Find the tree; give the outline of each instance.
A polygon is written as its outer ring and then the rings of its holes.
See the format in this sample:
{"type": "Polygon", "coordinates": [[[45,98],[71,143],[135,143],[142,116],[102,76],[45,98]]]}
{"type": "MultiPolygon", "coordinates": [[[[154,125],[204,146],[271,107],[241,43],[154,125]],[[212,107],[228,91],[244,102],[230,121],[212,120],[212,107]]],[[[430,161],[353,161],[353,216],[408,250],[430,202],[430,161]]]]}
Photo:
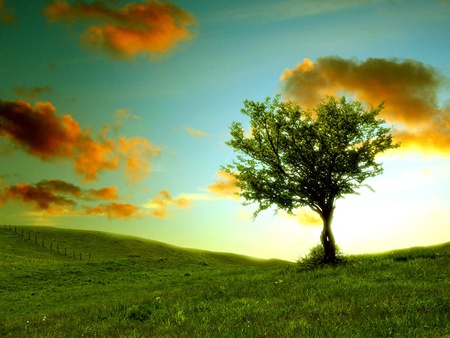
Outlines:
{"type": "Polygon", "coordinates": [[[366,111],[360,102],[348,102],[344,97],[340,99],[329,97],[316,106],[313,111],[306,111],[292,102],[282,102],[279,95],[272,100],[268,98],[263,102],[244,101],[244,108],[240,111],[250,118],[250,133],[246,133],[241,123],[233,122],[230,128],[232,139],[226,143],[238,153],[237,159],[222,168],[236,178],[240,189],[239,195],[245,199],[244,205],[258,203],[259,207],[254,214],[254,219],[261,211],[273,206],[278,210],[284,210],[291,214],[298,208],[307,206],[320,215],[323,222],[321,240],[324,250],[324,261],[328,263],[336,261],[336,246],[331,226],[336,200],[348,194],[357,194],[360,187],[365,186],[372,190],[364,181],[383,172],[382,164],[376,161],[376,155],[400,145],[393,142],[390,128],[386,127],[385,121],[376,117],[383,108],[383,103],[366,111]]]}

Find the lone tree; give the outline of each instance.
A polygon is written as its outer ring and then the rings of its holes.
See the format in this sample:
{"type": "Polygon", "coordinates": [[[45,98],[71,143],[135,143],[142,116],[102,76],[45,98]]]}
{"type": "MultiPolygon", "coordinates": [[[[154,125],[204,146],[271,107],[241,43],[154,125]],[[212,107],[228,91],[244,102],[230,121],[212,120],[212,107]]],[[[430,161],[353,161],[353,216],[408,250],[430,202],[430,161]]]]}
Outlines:
{"type": "Polygon", "coordinates": [[[343,96],[340,100],[330,96],[315,107],[312,112],[304,110],[293,102],[282,102],[279,95],[272,100],[268,98],[263,102],[244,101],[244,108],[240,111],[250,118],[250,133],[246,133],[241,123],[233,122],[230,128],[232,139],[226,143],[238,153],[237,159],[222,168],[236,178],[240,189],[239,195],[245,199],[244,206],[256,202],[260,207],[254,212],[254,218],[262,211],[272,206],[292,214],[297,208],[307,206],[320,215],[323,222],[321,240],[324,250],[324,262],[331,263],[336,260],[336,248],[331,226],[336,200],[347,194],[357,194],[360,187],[365,186],[372,190],[370,186],[362,183],[368,178],[381,174],[383,170],[382,164],[375,161],[376,155],[399,145],[393,143],[391,130],[385,126],[385,121],[376,117],[383,108],[383,104],[366,111],[360,102],[348,102],[343,96]]]}

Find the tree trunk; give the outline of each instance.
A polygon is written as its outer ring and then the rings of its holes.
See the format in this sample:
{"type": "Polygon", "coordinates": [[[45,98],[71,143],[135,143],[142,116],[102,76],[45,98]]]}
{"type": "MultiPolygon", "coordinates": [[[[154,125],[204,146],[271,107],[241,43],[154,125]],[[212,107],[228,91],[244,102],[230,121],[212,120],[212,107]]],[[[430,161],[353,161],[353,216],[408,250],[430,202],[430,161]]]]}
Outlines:
{"type": "Polygon", "coordinates": [[[323,230],[321,234],[321,240],[324,250],[324,263],[331,263],[335,262],[336,258],[336,249],[334,236],[331,229],[331,225],[333,214],[334,206],[323,212],[321,216],[323,221],[323,230]]]}

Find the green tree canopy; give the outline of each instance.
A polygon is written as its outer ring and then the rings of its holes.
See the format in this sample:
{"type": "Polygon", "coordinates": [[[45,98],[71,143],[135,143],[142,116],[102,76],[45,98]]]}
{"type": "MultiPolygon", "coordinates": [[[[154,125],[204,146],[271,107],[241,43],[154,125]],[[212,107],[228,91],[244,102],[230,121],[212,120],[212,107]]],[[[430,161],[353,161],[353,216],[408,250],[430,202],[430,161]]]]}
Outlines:
{"type": "Polygon", "coordinates": [[[236,160],[223,168],[237,179],[241,197],[246,200],[245,204],[257,203],[259,207],[254,214],[255,218],[259,212],[273,206],[278,210],[284,210],[291,214],[299,207],[307,206],[320,215],[324,225],[321,237],[325,252],[325,261],[330,262],[335,260],[335,243],[331,228],[331,223],[336,200],[347,194],[356,194],[361,186],[370,187],[362,182],[383,172],[382,164],[376,161],[376,155],[399,145],[393,143],[391,131],[386,125],[384,120],[376,118],[383,108],[383,104],[367,110],[358,102],[348,102],[344,97],[340,99],[329,97],[315,107],[314,111],[306,111],[293,102],[282,102],[279,95],[273,99],[268,98],[263,102],[244,101],[244,108],[240,111],[250,118],[250,135],[246,134],[242,123],[233,122],[230,128],[232,139],[226,143],[238,153],[236,160]]]}

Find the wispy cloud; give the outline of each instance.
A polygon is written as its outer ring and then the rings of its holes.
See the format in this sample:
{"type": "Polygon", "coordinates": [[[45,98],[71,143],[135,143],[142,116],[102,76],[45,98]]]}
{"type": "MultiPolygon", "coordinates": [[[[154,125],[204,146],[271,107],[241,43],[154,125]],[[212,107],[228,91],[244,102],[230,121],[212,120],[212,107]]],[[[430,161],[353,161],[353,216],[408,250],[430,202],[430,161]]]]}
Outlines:
{"type": "Polygon", "coordinates": [[[204,132],[199,130],[193,129],[189,127],[185,127],[184,130],[185,130],[190,134],[196,137],[204,137],[208,135],[204,132]]]}
{"type": "Polygon", "coordinates": [[[106,216],[110,219],[128,219],[138,217],[139,208],[133,204],[112,202],[107,204],[101,204],[95,207],[91,208],[85,208],[84,214],[89,215],[106,216]]]}
{"type": "Polygon", "coordinates": [[[4,25],[15,23],[17,19],[14,15],[14,13],[15,9],[11,7],[7,7],[6,2],[5,0],[0,0],[0,22],[4,25]]]}
{"type": "Polygon", "coordinates": [[[168,211],[169,207],[174,206],[181,208],[191,207],[191,201],[189,198],[182,196],[177,198],[173,198],[168,190],[161,190],[150,202],[144,205],[145,208],[150,209],[151,215],[155,217],[163,218],[167,216],[168,211]]]}
{"type": "Polygon", "coordinates": [[[51,87],[47,86],[43,86],[45,87],[32,87],[34,88],[18,87],[14,88],[14,91],[16,95],[27,99],[34,99],[41,95],[42,94],[49,93],[52,91],[51,87]]]}
{"type": "Polygon", "coordinates": [[[87,182],[96,180],[99,173],[105,170],[116,170],[121,168],[123,161],[125,169],[124,174],[128,181],[140,181],[149,175],[151,167],[150,160],[160,153],[160,149],[152,145],[147,139],[140,137],[129,138],[122,136],[117,139],[108,137],[109,126],[105,126],[99,136],[88,127],[82,129],[78,123],[69,114],[61,117],[56,116],[55,108],[50,102],[38,102],[34,107],[24,101],[0,101],[0,135],[20,146],[27,152],[46,161],[59,160],[72,161],[76,172],[87,182]]]}
{"type": "Polygon", "coordinates": [[[129,120],[130,119],[139,120],[143,119],[139,116],[131,113],[129,109],[123,108],[121,108],[116,111],[113,115],[113,119],[115,120],[112,126],[113,127],[113,131],[117,133],[121,127],[125,125],[129,120]]]}
{"type": "Polygon", "coordinates": [[[217,179],[206,189],[215,196],[222,198],[226,198],[239,199],[239,196],[236,194],[240,191],[236,184],[237,182],[236,178],[232,175],[224,171],[218,171],[216,174],[217,179]]]}
{"type": "Polygon", "coordinates": [[[325,13],[329,13],[342,11],[369,4],[381,2],[381,0],[345,0],[339,1],[325,0],[321,1],[309,0],[285,0],[279,1],[261,0],[255,1],[245,1],[240,2],[234,7],[229,6],[226,2],[226,7],[208,20],[213,21],[226,21],[259,22],[257,23],[268,22],[281,21],[307,17],[325,13]]]}
{"type": "Polygon", "coordinates": [[[203,201],[207,202],[211,201],[227,199],[240,199],[235,193],[239,191],[239,189],[236,185],[236,179],[231,175],[223,171],[216,172],[217,179],[209,186],[203,192],[190,194],[182,194],[174,198],[167,189],[159,191],[157,195],[152,198],[149,202],[142,205],[142,207],[149,211],[143,213],[153,217],[166,218],[169,214],[170,209],[177,208],[191,208],[194,201],[203,201]]]}
{"type": "Polygon", "coordinates": [[[71,24],[86,21],[93,23],[81,36],[82,43],[88,46],[107,53],[114,57],[125,58],[131,58],[140,53],[148,54],[151,56],[164,54],[174,49],[182,40],[190,40],[193,36],[188,27],[195,24],[195,19],[191,14],[179,7],[169,2],[149,1],[145,3],[130,3],[121,8],[112,7],[110,3],[103,1],[86,2],[81,0],[73,3],[61,0],[55,0],[45,8],[45,13],[50,22],[66,22],[71,24]]]}
{"type": "Polygon", "coordinates": [[[438,97],[441,90],[448,84],[448,80],[433,67],[414,60],[407,60],[372,58],[362,61],[355,59],[345,59],[334,56],[320,57],[314,62],[306,58],[294,68],[286,70],[282,75],[280,79],[285,97],[310,108],[317,104],[325,95],[353,94],[355,98],[374,106],[385,101],[385,108],[381,114],[386,121],[396,126],[395,139],[402,142],[402,150],[412,149],[450,155],[450,108],[448,104],[443,106],[439,104],[438,97]]]}

